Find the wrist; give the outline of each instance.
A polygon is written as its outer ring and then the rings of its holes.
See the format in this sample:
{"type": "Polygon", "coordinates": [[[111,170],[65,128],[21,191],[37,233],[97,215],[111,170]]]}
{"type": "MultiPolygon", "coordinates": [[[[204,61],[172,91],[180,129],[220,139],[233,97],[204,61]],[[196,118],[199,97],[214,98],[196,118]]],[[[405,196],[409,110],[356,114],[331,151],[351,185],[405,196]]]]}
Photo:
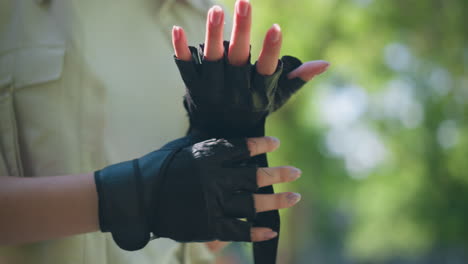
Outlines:
{"type": "Polygon", "coordinates": [[[149,241],[152,233],[156,236],[160,235],[155,231],[158,224],[157,206],[160,204],[159,197],[161,196],[164,179],[168,165],[175,154],[189,143],[188,138],[181,138],[181,139],[173,141],[162,147],[160,150],[154,151],[140,158],[112,165],[95,172],[94,177],[98,195],[98,205],[100,229],[103,232],[111,232],[114,240],[119,247],[125,250],[138,250],[144,247],[149,241]]]}
{"type": "Polygon", "coordinates": [[[196,142],[197,142],[212,138],[227,138],[260,137],[265,135],[265,122],[267,113],[251,113],[249,116],[256,115],[255,121],[247,123],[236,122],[234,118],[228,120],[233,122],[227,122],[220,117],[217,122],[213,122],[213,120],[203,121],[205,119],[194,116],[190,117],[190,125],[188,135],[196,142]]]}
{"type": "Polygon", "coordinates": [[[135,161],[128,161],[109,166],[102,170],[95,172],[94,176],[98,197],[99,219],[100,230],[103,232],[111,232],[115,241],[121,249],[132,250],[137,250],[142,248],[148,243],[150,235],[144,208],[143,210],[141,183],[141,175],[139,175],[139,168],[135,161]]]}

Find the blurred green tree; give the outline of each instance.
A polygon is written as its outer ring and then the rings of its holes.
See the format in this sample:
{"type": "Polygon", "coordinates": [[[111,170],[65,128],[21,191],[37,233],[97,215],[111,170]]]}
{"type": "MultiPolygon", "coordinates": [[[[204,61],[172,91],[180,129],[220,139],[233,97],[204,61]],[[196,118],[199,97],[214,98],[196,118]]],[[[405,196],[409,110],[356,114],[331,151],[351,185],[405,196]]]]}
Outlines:
{"type": "MultiPolygon", "coordinates": [[[[270,157],[272,165],[294,164],[303,170],[303,177],[293,184],[280,186],[280,190],[297,190],[303,194],[303,201],[294,209],[284,211],[280,263],[468,263],[468,0],[417,0],[413,1],[393,0],[327,0],[289,1],[269,0],[265,1],[253,1],[253,31],[252,35],[253,59],[259,53],[264,33],[274,23],[279,23],[283,32],[283,53],[297,56],[305,60],[324,59],[332,63],[328,72],[306,85],[288,105],[269,119],[267,134],[282,138],[282,148],[270,157]]],[[[233,6],[234,0],[224,0],[226,6],[233,6]]]]}

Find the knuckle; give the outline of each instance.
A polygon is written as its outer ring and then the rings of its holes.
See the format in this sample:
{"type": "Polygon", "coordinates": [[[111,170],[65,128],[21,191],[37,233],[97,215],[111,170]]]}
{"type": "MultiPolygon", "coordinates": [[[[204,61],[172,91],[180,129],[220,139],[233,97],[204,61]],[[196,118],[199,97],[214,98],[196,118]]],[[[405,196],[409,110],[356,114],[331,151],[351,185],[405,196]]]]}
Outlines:
{"type": "Polygon", "coordinates": [[[262,176],[263,178],[263,173],[264,173],[262,169],[263,168],[257,168],[256,174],[257,180],[261,180],[262,176]]]}
{"type": "Polygon", "coordinates": [[[237,20],[237,21],[235,29],[236,33],[241,34],[239,37],[243,37],[242,33],[243,34],[246,35],[250,33],[251,27],[250,21],[242,19],[237,20]]]}
{"type": "Polygon", "coordinates": [[[261,171],[262,169],[263,176],[267,178],[271,181],[277,176],[277,170],[273,168],[262,168],[261,171]]]}
{"type": "Polygon", "coordinates": [[[259,168],[257,171],[257,177],[259,185],[265,186],[274,184],[280,182],[281,182],[281,178],[282,176],[280,170],[277,168],[259,168]]]}
{"type": "Polygon", "coordinates": [[[255,139],[251,138],[250,137],[247,141],[247,145],[250,152],[254,154],[256,153],[256,151],[257,141],[255,139]]]}
{"type": "Polygon", "coordinates": [[[264,186],[266,185],[265,178],[263,170],[260,168],[258,169],[257,170],[257,185],[260,186],[264,186]]]}
{"type": "Polygon", "coordinates": [[[266,177],[265,173],[264,168],[258,168],[257,171],[257,177],[259,180],[263,180],[265,177],[266,179],[266,177]]]}
{"type": "Polygon", "coordinates": [[[281,182],[285,182],[289,180],[289,177],[291,173],[291,167],[284,166],[286,167],[281,167],[280,170],[280,176],[281,174],[280,178],[281,182]]]}

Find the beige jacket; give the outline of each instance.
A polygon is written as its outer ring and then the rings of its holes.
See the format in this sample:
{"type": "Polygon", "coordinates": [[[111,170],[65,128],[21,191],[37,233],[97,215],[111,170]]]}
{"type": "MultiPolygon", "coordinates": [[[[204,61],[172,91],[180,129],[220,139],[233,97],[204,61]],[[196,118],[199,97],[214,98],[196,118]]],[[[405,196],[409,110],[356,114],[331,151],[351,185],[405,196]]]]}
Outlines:
{"type": "MultiPolygon", "coordinates": [[[[165,142],[183,135],[188,124],[181,101],[184,91],[183,85],[172,59],[171,30],[173,24],[184,26],[191,44],[203,42],[205,23],[205,15],[211,3],[203,0],[74,0],[0,0],[0,175],[28,177],[73,174],[89,172],[117,162],[138,157],[162,146],[165,142]]],[[[164,264],[187,263],[210,263],[213,257],[203,244],[180,244],[168,239],[153,240],[143,251],[127,252],[119,249],[108,235],[100,233],[92,233],[63,239],[10,247],[0,247],[0,263],[70,264],[107,263],[159,263],[164,264]]]]}

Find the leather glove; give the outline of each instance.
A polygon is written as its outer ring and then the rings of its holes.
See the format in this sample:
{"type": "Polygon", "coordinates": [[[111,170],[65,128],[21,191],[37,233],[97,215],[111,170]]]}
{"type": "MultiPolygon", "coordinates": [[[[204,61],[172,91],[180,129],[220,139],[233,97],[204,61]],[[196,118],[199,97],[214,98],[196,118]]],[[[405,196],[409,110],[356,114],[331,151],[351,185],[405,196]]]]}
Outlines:
{"type": "Polygon", "coordinates": [[[203,45],[198,49],[193,46],[189,47],[192,55],[192,61],[183,61],[174,57],[186,87],[186,94],[184,98],[184,105],[189,114],[190,124],[189,134],[201,135],[202,138],[221,137],[232,137],[263,136],[265,118],[271,113],[278,109],[300,88],[306,83],[299,78],[288,79],[287,74],[301,65],[301,61],[291,56],[284,56],[278,63],[277,69],[272,75],[264,76],[257,73],[255,65],[251,65],[250,61],[243,66],[233,66],[228,63],[227,52],[230,42],[224,41],[225,53],[223,58],[217,61],[203,61],[203,45]]]}
{"type": "Polygon", "coordinates": [[[245,139],[226,140],[222,139],[212,139],[192,145],[187,137],[169,143],[160,149],[135,160],[115,164],[95,172],[95,179],[99,201],[99,219],[101,232],[110,232],[118,246],[126,250],[137,250],[143,248],[152,237],[165,237],[184,242],[221,240],[226,241],[251,241],[250,234],[251,223],[236,218],[254,217],[255,213],[253,194],[257,189],[256,168],[236,168],[238,163],[251,157],[245,139]]]}
{"type": "MultiPolygon", "coordinates": [[[[224,41],[224,57],[217,61],[205,61],[203,53],[203,43],[199,49],[190,46],[192,61],[182,61],[174,57],[186,87],[186,94],[184,98],[184,105],[189,115],[190,125],[188,135],[201,140],[213,137],[257,137],[265,135],[265,121],[267,116],[281,107],[299,89],[306,83],[299,78],[288,79],[287,75],[303,63],[298,59],[290,56],[284,56],[278,62],[277,70],[271,75],[264,76],[257,73],[256,66],[250,63],[250,55],[247,63],[243,66],[234,66],[229,64],[227,55],[230,42],[224,41]]],[[[279,235],[274,239],[253,244],[255,264],[268,264],[275,263],[279,235]]],[[[260,213],[249,219],[255,226],[270,227],[279,234],[280,223],[278,210],[260,213]]],[[[262,154],[246,161],[244,165],[254,167],[259,166],[264,167],[268,166],[266,155],[262,154]]],[[[274,193],[272,185],[258,189],[257,193],[269,194],[274,193]]]]}

